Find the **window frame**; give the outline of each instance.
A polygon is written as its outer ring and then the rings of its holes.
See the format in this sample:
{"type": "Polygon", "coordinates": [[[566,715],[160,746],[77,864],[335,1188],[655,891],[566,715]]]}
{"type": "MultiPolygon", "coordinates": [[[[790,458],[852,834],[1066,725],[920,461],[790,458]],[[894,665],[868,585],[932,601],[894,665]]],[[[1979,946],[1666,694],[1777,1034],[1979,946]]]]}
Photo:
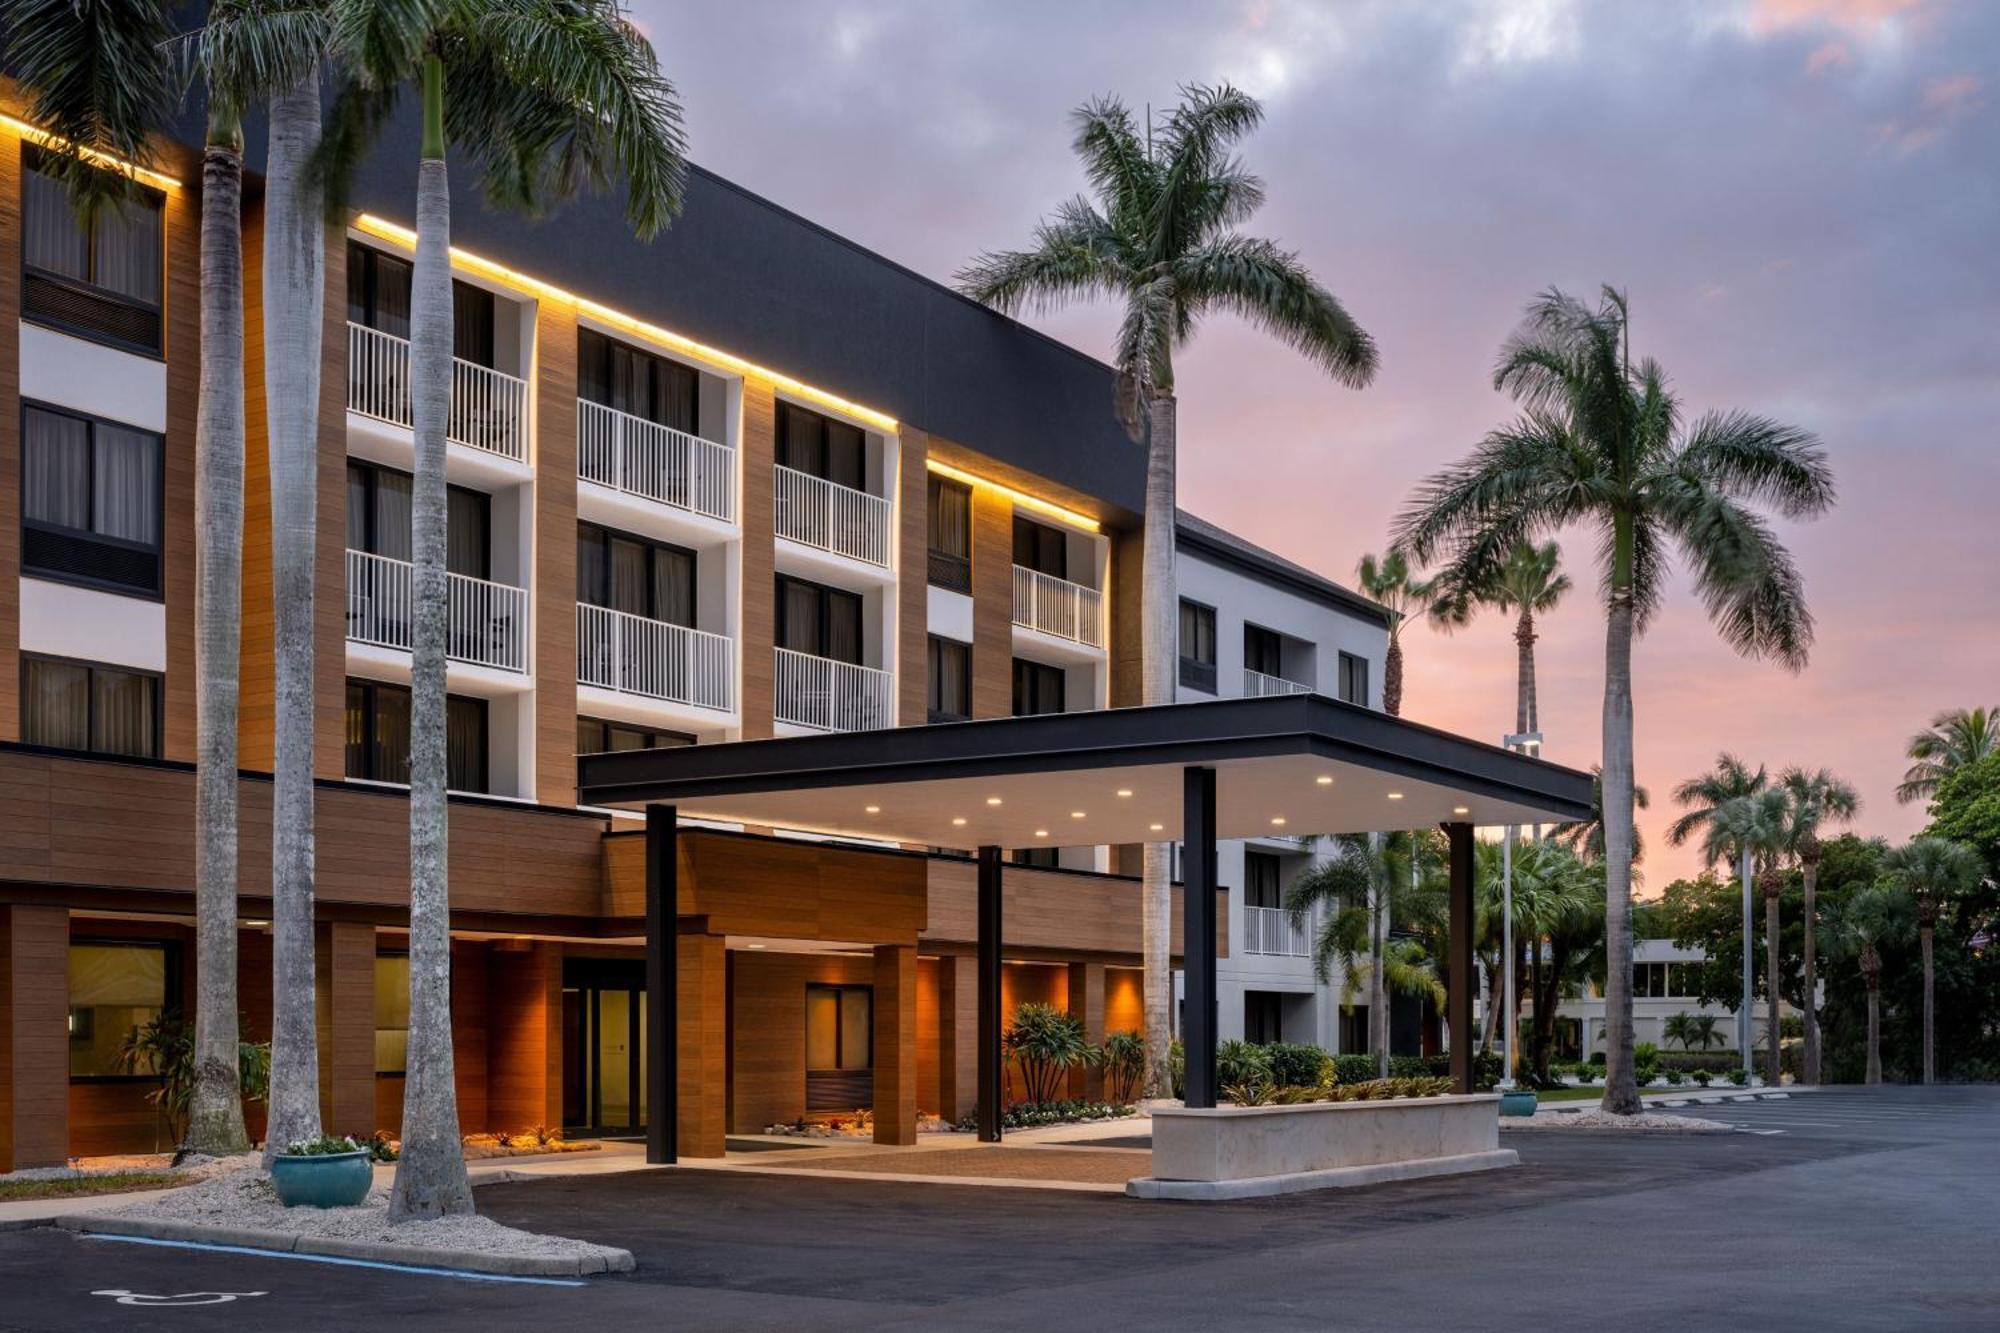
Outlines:
{"type": "Polygon", "coordinates": [[[804,983],[808,999],[813,991],[827,991],[835,994],[836,1020],[834,1025],[835,1063],[832,1067],[814,1067],[810,1061],[810,1003],[802,1005],[803,1046],[802,1065],[806,1073],[857,1075],[875,1070],[874,1003],[874,985],[866,983],[815,982],[804,983]],[[843,1063],[841,1053],[845,1038],[844,999],[849,992],[865,995],[869,1009],[867,1062],[860,1066],[848,1066],[843,1063]]]}
{"type": "Polygon", "coordinates": [[[1181,597],[1178,602],[1176,616],[1178,679],[1181,686],[1211,694],[1218,693],[1218,663],[1219,639],[1217,607],[1191,598],[1181,597]],[[1197,619],[1206,621],[1208,652],[1207,660],[1187,653],[1183,621],[1190,610],[1196,613],[1197,619]]]}
{"type": "Polygon", "coordinates": [[[1244,906],[1282,908],[1284,891],[1283,859],[1278,854],[1247,849],[1244,853],[1243,890],[1244,906]],[[1275,903],[1252,902],[1253,891],[1263,886],[1253,883],[1252,864],[1262,867],[1268,866],[1268,873],[1275,903]]]}
{"type": "Polygon", "coordinates": [[[963,482],[932,471],[927,479],[927,583],[932,586],[969,595],[972,590],[972,557],[973,487],[963,482]],[[940,506],[940,496],[953,495],[962,497],[965,511],[966,550],[962,553],[946,550],[937,543],[937,519],[940,506]]]}
{"type": "Polygon", "coordinates": [[[578,366],[577,383],[579,399],[699,439],[702,372],[695,366],[588,326],[578,327],[578,366]],[[597,390],[596,377],[608,392],[613,357],[620,351],[644,359],[648,367],[647,412],[635,412],[591,395],[586,390],[597,390]],[[693,419],[686,428],[659,418],[670,415],[672,395],[668,387],[672,378],[685,374],[692,382],[693,419]]]}
{"type": "MultiPolygon", "coordinates": [[[[491,795],[492,740],[489,700],[478,696],[447,693],[446,733],[449,743],[449,709],[453,702],[474,703],[480,712],[482,741],[477,787],[467,787],[452,783],[447,753],[447,792],[469,795],[491,795]]],[[[343,682],[343,749],[346,750],[345,727],[346,691],[359,686],[368,698],[363,707],[364,726],[360,751],[372,762],[377,749],[376,722],[379,712],[372,701],[384,689],[400,691],[407,697],[411,694],[411,687],[400,682],[349,676],[343,682]]],[[[344,780],[405,788],[410,785],[407,776],[399,779],[347,772],[345,752],[342,759],[344,780]]]]}
{"type": "Polygon", "coordinates": [[[863,494],[869,494],[869,432],[859,424],[780,397],[776,401],[774,425],[774,459],[778,465],[863,494]],[[789,433],[791,421],[799,415],[818,420],[822,426],[818,442],[817,467],[801,467],[794,461],[787,462],[787,450],[793,447],[789,433]],[[852,482],[831,475],[835,470],[835,450],[832,437],[833,427],[854,432],[858,438],[856,458],[858,474],[852,482]]]}
{"type": "MultiPolygon", "coordinates": [[[[393,474],[414,481],[414,473],[370,459],[349,456],[346,461],[347,473],[342,486],[349,485],[356,471],[366,477],[366,501],[363,507],[364,543],[361,553],[384,559],[397,559],[380,551],[378,496],[380,479],[383,474],[393,474]]],[[[481,549],[481,572],[474,574],[448,569],[448,573],[492,583],[493,549],[492,494],[478,489],[447,482],[447,523],[451,496],[455,494],[469,496],[477,500],[483,512],[484,543],[481,549]]],[[[447,560],[449,560],[449,538],[447,534],[447,560]]]]}
{"type": "Polygon", "coordinates": [[[926,645],[926,663],[927,721],[931,723],[966,721],[971,720],[972,666],[972,645],[944,636],[929,634],[926,645]],[[963,710],[959,711],[940,707],[941,696],[939,686],[940,674],[937,668],[937,659],[942,648],[950,648],[963,655],[964,665],[961,675],[963,710]]]}
{"type": "Polygon", "coordinates": [[[162,433],[123,421],[24,396],[20,400],[17,441],[19,456],[17,482],[20,527],[24,535],[30,529],[120,550],[148,553],[154,557],[153,587],[32,566],[27,559],[25,536],[21,544],[20,575],[45,581],[93,589],[155,602],[164,602],[166,436],[162,433]],[[152,438],[157,451],[153,501],[158,540],[151,545],[27,517],[26,509],[28,455],[27,428],[30,411],[81,421],[88,427],[86,485],[94,509],[95,485],[98,462],[97,427],[104,424],[152,438]]]}
{"type": "MultiPolygon", "coordinates": [[[[668,729],[630,723],[578,713],[577,720],[579,731],[585,723],[602,728],[615,727],[643,734],[648,738],[648,744],[638,748],[646,750],[669,748],[684,748],[698,743],[698,738],[691,734],[668,729]],[[675,744],[664,746],[657,744],[661,738],[674,738],[675,744]]],[[[611,749],[583,750],[580,735],[578,754],[618,753],[611,749]]]]}
{"type": "MultiPolygon", "coordinates": [[[[67,991],[67,970],[69,951],[77,947],[147,948],[160,950],[164,955],[164,973],[162,1014],[184,1012],[185,976],[184,941],[153,936],[104,935],[70,936],[65,943],[65,1019],[73,1010],[67,991]]],[[[161,1083],[161,1074],[129,1073],[80,1075],[68,1072],[68,1050],[65,1054],[66,1075],[70,1084],[95,1085],[140,1085],[161,1083]]]]}
{"type": "Polygon", "coordinates": [[[34,748],[48,752],[120,761],[158,762],[164,758],[164,672],[147,668],[22,650],[18,655],[18,679],[20,702],[19,733],[24,739],[27,734],[27,709],[29,705],[28,674],[31,663],[40,662],[86,669],[86,734],[94,736],[96,729],[96,703],[95,676],[99,670],[114,671],[141,678],[151,683],[154,692],[152,754],[130,755],[88,748],[77,749],[23,741],[34,748]]]}
{"type": "MultiPolygon", "coordinates": [[[[28,262],[26,178],[30,171],[46,176],[36,164],[45,151],[35,145],[23,142],[20,163],[20,251],[19,280],[22,297],[19,317],[25,322],[92,343],[162,362],[166,360],[165,292],[167,287],[167,256],[166,191],[137,185],[138,197],[152,199],[159,222],[157,231],[160,249],[158,257],[159,289],[152,303],[98,285],[95,281],[75,279],[28,262]],[[150,314],[156,319],[157,334],[151,343],[128,339],[82,324],[41,313],[29,313],[25,293],[31,276],[92,298],[150,314]]],[[[96,260],[94,224],[79,222],[86,234],[85,250],[94,273],[96,260]]]]}
{"type": "Polygon", "coordinates": [[[1068,550],[1069,534],[1066,529],[1028,517],[1016,511],[1012,517],[1012,559],[1014,564],[1048,577],[1070,582],[1068,550]],[[1054,563],[1060,568],[1048,569],[1043,567],[1043,557],[1049,553],[1041,549],[1051,535],[1053,539],[1054,563]],[[1024,540],[1028,549],[1023,551],[1024,540]],[[1023,554],[1031,557],[1024,561],[1023,554]]]}
{"type": "MultiPolygon", "coordinates": [[[[626,541],[645,548],[650,552],[659,551],[686,558],[689,566],[688,593],[688,623],[679,627],[693,630],[699,623],[700,595],[699,553],[694,549],[587,520],[578,520],[578,569],[582,568],[581,547],[586,531],[600,534],[605,541],[606,557],[603,566],[603,586],[592,590],[592,596],[605,599],[583,603],[607,610],[618,610],[609,605],[611,572],[610,545],[613,541],[626,541]]],[[[647,601],[649,606],[657,605],[658,583],[656,565],[649,555],[646,565],[647,601]]],[[[675,623],[647,616],[643,617],[664,624],[675,623]]]]}
{"type": "MultiPolygon", "coordinates": [[[[375,1020],[372,1028],[379,1050],[379,1034],[385,1031],[402,1031],[405,1035],[405,1050],[403,1067],[395,1070],[385,1070],[377,1066],[373,1072],[377,1079],[391,1078],[406,1079],[408,1070],[408,1053],[407,1040],[410,1027],[406,1026],[400,1029],[382,1027],[379,1022],[379,1013],[372,1016],[375,1020]]],[[[383,959],[400,958],[408,962],[409,949],[387,949],[378,947],[375,953],[375,965],[378,969],[383,959]]],[[[374,979],[371,972],[371,984],[374,979]]]]}
{"type": "Polygon", "coordinates": [[[1279,631],[1246,621],[1243,626],[1244,640],[1244,668],[1277,679],[1286,679],[1283,670],[1285,636],[1279,631]],[[1255,649],[1254,655],[1259,663],[1272,659],[1273,669],[1267,671],[1263,665],[1253,665],[1253,645],[1255,649]]]}
{"type": "Polygon", "coordinates": [[[774,579],[773,633],[774,646],[832,661],[843,661],[830,655],[831,619],[827,612],[835,598],[851,599],[857,608],[857,646],[863,660],[849,665],[866,666],[867,644],[866,601],[862,594],[779,572],[774,579]],[[818,645],[812,649],[792,648],[785,643],[787,623],[787,600],[785,594],[788,583],[815,590],[820,602],[818,645]]]}
{"type": "MultiPolygon", "coordinates": [[[[1012,660],[1011,673],[1013,717],[1058,715],[1068,712],[1067,699],[1067,671],[1062,667],[1040,662],[1030,658],[1015,656],[1012,660]],[[1023,692],[1023,675],[1040,679],[1053,679],[1059,706],[1055,709],[1024,713],[1020,709],[1023,692]]],[[[1028,692],[1035,693],[1032,685],[1028,692]]]]}
{"type": "Polygon", "coordinates": [[[1337,673],[1336,686],[1340,700],[1363,707],[1370,707],[1369,695],[1372,690],[1372,671],[1370,659],[1366,656],[1341,650],[1337,655],[1337,673]],[[1351,697],[1349,687],[1351,674],[1359,674],[1360,698],[1351,697]]]}

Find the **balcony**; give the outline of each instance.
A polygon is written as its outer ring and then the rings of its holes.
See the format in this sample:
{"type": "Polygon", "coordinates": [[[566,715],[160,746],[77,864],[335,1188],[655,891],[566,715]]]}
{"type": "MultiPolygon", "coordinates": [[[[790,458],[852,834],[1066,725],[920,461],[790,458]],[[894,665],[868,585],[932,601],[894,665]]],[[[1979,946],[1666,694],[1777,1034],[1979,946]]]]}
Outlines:
{"type": "Polygon", "coordinates": [[[1101,591],[1017,565],[1013,569],[1013,621],[1015,625],[1095,648],[1105,647],[1105,632],[1101,591]]]}
{"type": "MultiPolygon", "coordinates": [[[[521,673],[527,671],[528,601],[526,589],[456,574],[448,574],[447,656],[451,661],[521,673]]],[[[413,646],[413,611],[412,566],[409,562],[349,549],[347,553],[346,637],[351,642],[407,651],[413,646]]]]}
{"type": "Polygon", "coordinates": [[[732,712],[735,706],[733,641],[727,637],[587,604],[577,605],[578,683],[659,701],[732,712]]]}
{"type": "Polygon", "coordinates": [[[893,725],[894,681],[889,672],[780,648],[775,648],[774,716],[776,721],[824,731],[858,731],[884,728],[893,725]]]}
{"type": "Polygon", "coordinates": [[[1309,957],[1311,953],[1309,933],[1305,926],[1294,927],[1286,909],[1245,905],[1244,909],[1245,927],[1244,953],[1257,955],[1291,957],[1309,957]]]}
{"type": "Polygon", "coordinates": [[[774,495],[774,529],[777,536],[817,549],[884,568],[890,567],[891,504],[889,500],[776,464],[774,495]]]}
{"type": "Polygon", "coordinates": [[[737,521],[735,451],[731,447],[661,425],[599,403],[578,400],[578,477],[649,501],[726,523],[737,521]]]}
{"type": "MultiPolygon", "coordinates": [[[[454,357],[446,440],[518,463],[526,462],[526,382],[518,377],[454,357]]],[[[409,340],[352,322],[348,323],[348,411],[394,425],[413,428],[409,340]]]]}
{"type": "Polygon", "coordinates": [[[1243,696],[1250,697],[1311,693],[1314,689],[1311,685],[1252,670],[1246,669],[1244,673],[1243,696]]]}

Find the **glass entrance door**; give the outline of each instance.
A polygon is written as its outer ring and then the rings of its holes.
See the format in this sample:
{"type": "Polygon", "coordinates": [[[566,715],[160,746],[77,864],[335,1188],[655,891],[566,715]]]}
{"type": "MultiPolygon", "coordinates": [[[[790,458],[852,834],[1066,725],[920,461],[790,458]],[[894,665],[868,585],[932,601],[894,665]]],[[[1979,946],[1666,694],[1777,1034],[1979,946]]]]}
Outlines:
{"type": "Polygon", "coordinates": [[[621,960],[567,960],[563,998],[564,1030],[563,1068],[565,1129],[571,1133],[613,1136],[642,1134],[646,1125],[645,993],[642,964],[621,960]]]}

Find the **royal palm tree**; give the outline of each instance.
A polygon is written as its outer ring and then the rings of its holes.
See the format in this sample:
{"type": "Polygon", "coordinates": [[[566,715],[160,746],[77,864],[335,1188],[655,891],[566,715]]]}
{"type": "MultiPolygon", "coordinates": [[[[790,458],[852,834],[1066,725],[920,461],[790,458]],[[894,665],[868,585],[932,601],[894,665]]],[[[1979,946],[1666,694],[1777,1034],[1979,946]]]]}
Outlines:
{"type": "Polygon", "coordinates": [[[1925,730],[1914,734],[1906,745],[1906,755],[1912,762],[1896,790],[1897,801],[1906,803],[1933,798],[1944,778],[1957,769],[2000,749],[2000,707],[1967,709],[1951,709],[1937,713],[1925,730]]]}
{"type": "Polygon", "coordinates": [[[1888,853],[1883,867],[1888,882],[1911,896],[1914,903],[1923,970],[1922,1079],[1926,1085],[1935,1081],[1934,985],[1934,932],[1941,906],[1977,889],[1983,876],[1983,860],[1974,846],[1944,838],[1923,835],[1888,853]]]}
{"type": "Polygon", "coordinates": [[[1790,839],[1791,806],[1785,792],[1764,783],[1761,769],[1757,787],[1727,798],[1703,812],[1703,858],[1706,866],[1736,862],[1741,881],[1743,926],[1739,1027],[1740,1053],[1746,1073],[1752,1068],[1754,941],[1753,890],[1762,892],[1765,901],[1767,945],[1767,1084],[1778,1085],[1779,1006],[1779,900],[1783,877],[1772,870],[1790,839]]]}
{"type": "Polygon", "coordinates": [[[1704,833],[1718,810],[1732,800],[1764,790],[1770,783],[1768,772],[1761,764],[1754,770],[1733,754],[1724,751],[1718,757],[1713,770],[1680,783],[1673,791],[1673,800],[1685,810],[1666,830],[1670,845],[1683,846],[1692,838],[1704,833]]]}
{"type": "Polygon", "coordinates": [[[1892,885],[1877,883],[1857,889],[1827,917],[1821,928],[1821,946],[1832,958],[1854,961],[1866,991],[1866,1034],[1865,1083],[1875,1085],[1882,1081],[1880,1054],[1880,994],[1882,970],[1881,947],[1905,940],[1910,932],[1910,898],[1892,885]]]}
{"type": "MultiPolygon", "coordinates": [[[[1551,835],[1586,862],[1602,863],[1605,856],[1603,781],[1601,766],[1592,764],[1592,814],[1590,818],[1558,826],[1551,835]]],[[[1635,824],[1631,832],[1631,857],[1635,882],[1639,876],[1635,868],[1643,861],[1645,852],[1643,838],[1635,824]]],[[[1635,784],[1632,789],[1632,800],[1635,810],[1650,809],[1650,793],[1644,786],[1635,784]]]]}
{"type": "MultiPolygon", "coordinates": [[[[1209,313],[1236,313],[1292,347],[1339,382],[1359,388],[1371,379],[1378,361],[1374,343],[1291,251],[1236,231],[1263,204],[1264,186],[1231,152],[1263,118],[1259,102],[1233,87],[1190,86],[1157,135],[1115,98],[1093,99],[1074,112],[1074,146],[1096,198],[1073,197],[1038,224],[1029,250],[981,253],[956,276],[963,292],[1008,314],[1049,309],[1086,297],[1121,301],[1125,312],[1112,357],[1116,372],[1114,409],[1133,440],[1147,440],[1142,589],[1142,703],[1154,706],[1173,702],[1176,622],[1174,567],[1176,420],[1174,359],[1209,313]]],[[[1169,1095],[1171,889],[1167,845],[1145,846],[1142,906],[1148,1085],[1153,1096],[1169,1095]]]]}
{"type": "Polygon", "coordinates": [[[1778,779],[1792,802],[1792,853],[1799,863],[1803,882],[1803,1040],[1801,1072],[1804,1084],[1817,1085],[1821,1076],[1821,1054],[1817,996],[1817,883],[1822,853],[1821,828],[1830,823],[1850,821],[1859,810],[1860,802],[1856,789],[1824,768],[1813,772],[1793,766],[1778,779]]]}
{"type": "Polygon", "coordinates": [[[400,1157],[389,1208],[395,1221],[473,1211],[459,1131],[451,1036],[446,713],[447,598],[445,469],[453,352],[448,145],[454,146],[479,168],[488,194],[502,203],[530,209],[580,188],[624,182],[627,222],[641,239],[651,238],[678,213],[686,172],[678,100],[649,43],[615,0],[432,0],[412,6],[389,0],[333,0],[335,44],[347,67],[324,160],[333,179],[357,156],[390,104],[411,84],[420,92],[422,130],[415,189],[416,245],[411,281],[410,360],[415,467],[412,488],[412,566],[410,1046],[400,1157]]]}
{"type": "Polygon", "coordinates": [[[1362,592],[1388,610],[1389,638],[1384,662],[1382,709],[1392,716],[1400,716],[1405,670],[1401,634],[1407,620],[1433,606],[1443,591],[1437,580],[1416,580],[1405,555],[1393,548],[1384,555],[1364,554],[1357,563],[1357,582],[1362,592]]]}
{"type": "Polygon", "coordinates": [[[1490,434],[1469,459],[1427,480],[1399,521],[1396,539],[1420,561],[1446,554],[1448,586],[1482,585],[1520,542],[1536,540],[1577,522],[1591,526],[1601,542],[1607,629],[1603,731],[1607,973],[1605,1110],[1628,1115],[1641,1106],[1632,1070],[1631,923],[1633,788],[1631,647],[1663,597],[1670,556],[1675,548],[1693,568],[1695,582],[1720,633],[1738,651],[1802,668],[1813,632],[1797,568],[1755,505],[1764,504],[1793,519],[1821,512],[1833,502],[1832,479],[1821,448],[1809,433],[1741,412],[1711,413],[1686,424],[1660,365],[1629,362],[1626,298],[1607,288],[1596,310],[1555,290],[1532,303],[1525,323],[1503,349],[1494,383],[1522,402],[1520,419],[1490,434]]]}
{"type": "Polygon", "coordinates": [[[1499,566],[1488,571],[1489,581],[1481,585],[1437,589],[1431,601],[1431,622],[1447,632],[1466,625],[1481,606],[1516,616],[1514,634],[1517,650],[1517,712],[1515,730],[1519,735],[1539,732],[1535,650],[1537,640],[1536,617],[1552,611],[1573,586],[1569,576],[1560,569],[1560,545],[1551,540],[1538,545],[1524,541],[1516,546],[1499,566]]]}

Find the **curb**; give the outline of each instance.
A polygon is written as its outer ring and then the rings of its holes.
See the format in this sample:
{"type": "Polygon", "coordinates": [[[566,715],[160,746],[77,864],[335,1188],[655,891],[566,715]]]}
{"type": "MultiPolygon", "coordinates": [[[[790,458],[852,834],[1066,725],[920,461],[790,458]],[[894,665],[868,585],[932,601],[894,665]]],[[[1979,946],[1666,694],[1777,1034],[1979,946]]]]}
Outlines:
{"type": "Polygon", "coordinates": [[[498,1276],[587,1276],[609,1272],[631,1272],[636,1266],[631,1252],[621,1249],[575,1256],[511,1256],[336,1238],[324,1238],[171,1220],[71,1213],[51,1220],[57,1228],[80,1233],[231,1246],[265,1251],[373,1261],[397,1266],[445,1269],[498,1276]]]}

